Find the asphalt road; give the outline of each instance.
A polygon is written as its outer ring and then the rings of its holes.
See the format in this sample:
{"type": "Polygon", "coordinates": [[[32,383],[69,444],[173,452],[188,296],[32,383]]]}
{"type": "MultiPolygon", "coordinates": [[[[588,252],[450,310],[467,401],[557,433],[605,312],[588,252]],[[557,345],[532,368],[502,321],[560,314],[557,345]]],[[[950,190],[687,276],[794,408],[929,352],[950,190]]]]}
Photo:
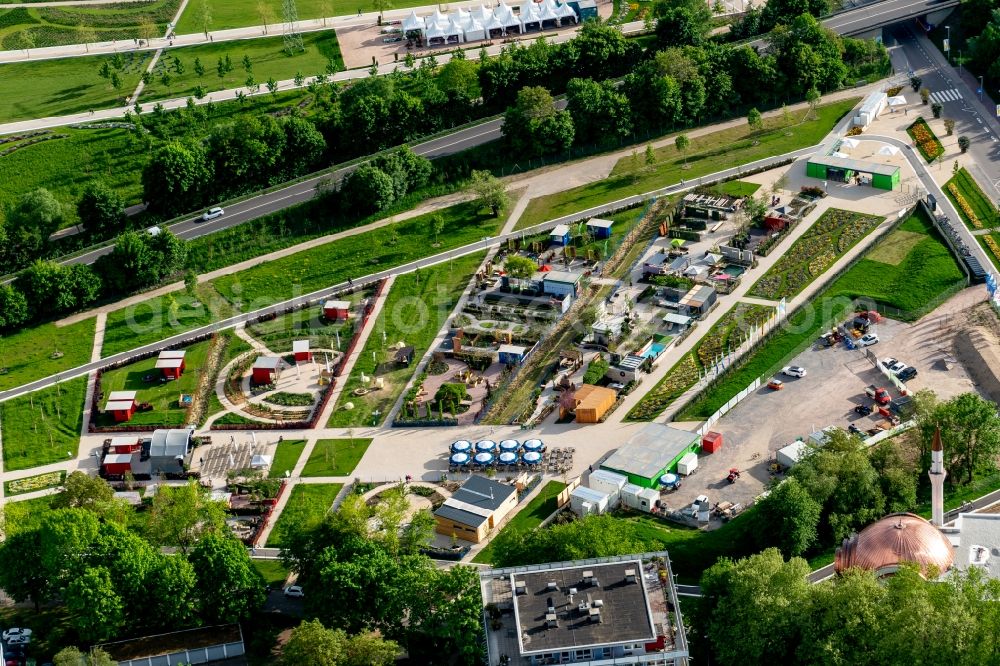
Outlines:
{"type": "MultiPolygon", "coordinates": [[[[393,275],[402,274],[445,262],[451,259],[495,247],[513,238],[521,238],[550,229],[559,224],[568,224],[628,207],[654,197],[686,191],[702,185],[720,180],[738,177],[744,172],[776,165],[786,160],[812,154],[820,146],[812,146],[727,169],[680,184],[676,184],[650,192],[632,196],[548,221],[538,225],[495,237],[491,237],[451,250],[366,276],[354,278],[354,287],[362,287],[393,275]]],[[[0,402],[87,374],[110,364],[128,360],[142,353],[159,351],[182,343],[194,337],[234,327],[262,315],[280,314],[324,300],[348,289],[347,283],[340,283],[318,291],[178,334],[163,340],[64,371],[6,391],[0,391],[0,402]]]]}

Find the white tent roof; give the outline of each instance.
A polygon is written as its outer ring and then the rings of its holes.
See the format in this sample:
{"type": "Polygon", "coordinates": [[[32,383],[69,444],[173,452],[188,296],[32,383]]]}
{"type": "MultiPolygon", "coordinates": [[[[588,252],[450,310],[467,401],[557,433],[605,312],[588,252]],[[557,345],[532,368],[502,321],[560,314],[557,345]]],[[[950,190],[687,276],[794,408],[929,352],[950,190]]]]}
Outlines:
{"type": "Polygon", "coordinates": [[[425,22],[415,14],[412,10],[411,13],[403,22],[403,32],[422,31],[425,29],[425,22]]]}
{"type": "Polygon", "coordinates": [[[887,101],[890,106],[896,106],[905,105],[907,102],[905,96],[892,96],[894,97],[889,97],[887,101]]]}
{"type": "Polygon", "coordinates": [[[501,14],[497,13],[497,18],[504,28],[513,26],[522,27],[522,23],[521,19],[512,13],[508,14],[501,14]]]}
{"type": "Polygon", "coordinates": [[[504,23],[500,21],[497,17],[491,13],[482,21],[482,25],[485,31],[494,30],[502,30],[504,27],[504,23]]]}
{"type": "Polygon", "coordinates": [[[698,276],[708,271],[708,267],[701,265],[691,265],[684,271],[684,275],[691,276],[698,276]]]}
{"type": "Polygon", "coordinates": [[[523,23],[535,22],[541,20],[538,10],[534,2],[530,1],[521,5],[520,10],[520,18],[523,23]]]}
{"type": "Polygon", "coordinates": [[[857,147],[861,143],[857,140],[852,138],[846,138],[841,141],[841,146],[843,147],[852,149],[857,147]]]}
{"type": "Polygon", "coordinates": [[[876,154],[890,156],[897,154],[899,151],[899,149],[893,146],[889,145],[885,145],[878,150],[876,154]]]}
{"type": "Polygon", "coordinates": [[[542,8],[539,14],[541,21],[552,20],[558,20],[559,17],[555,10],[550,6],[546,4],[542,8]]]}
{"type": "Polygon", "coordinates": [[[466,41],[484,39],[486,34],[483,23],[476,18],[470,18],[463,22],[463,28],[466,41]]]}
{"type": "Polygon", "coordinates": [[[471,11],[471,16],[481,22],[485,25],[489,20],[493,18],[493,13],[492,9],[485,7],[477,7],[471,11]]]}
{"type": "Polygon", "coordinates": [[[577,14],[573,8],[566,4],[558,4],[556,11],[557,15],[561,18],[570,18],[577,19],[577,14]]]}

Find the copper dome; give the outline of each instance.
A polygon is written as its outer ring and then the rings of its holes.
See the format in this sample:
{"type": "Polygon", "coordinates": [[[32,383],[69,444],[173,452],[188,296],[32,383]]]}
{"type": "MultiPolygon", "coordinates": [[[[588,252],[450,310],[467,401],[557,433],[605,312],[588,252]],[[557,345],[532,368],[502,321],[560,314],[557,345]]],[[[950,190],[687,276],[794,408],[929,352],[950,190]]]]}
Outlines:
{"type": "Polygon", "coordinates": [[[916,563],[925,576],[930,567],[934,567],[940,575],[952,567],[954,556],[954,549],[946,537],[928,521],[912,513],[896,513],[885,517],[846,539],[836,552],[834,566],[838,573],[850,568],[859,568],[873,571],[880,577],[893,574],[903,562],[916,563]]]}

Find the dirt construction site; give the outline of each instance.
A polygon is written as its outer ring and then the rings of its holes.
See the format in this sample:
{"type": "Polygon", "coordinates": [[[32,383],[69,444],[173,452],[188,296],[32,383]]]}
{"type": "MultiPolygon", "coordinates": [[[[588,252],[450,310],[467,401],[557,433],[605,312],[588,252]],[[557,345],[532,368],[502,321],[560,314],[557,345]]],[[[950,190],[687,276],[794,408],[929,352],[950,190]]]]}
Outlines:
{"type": "MultiPolygon", "coordinates": [[[[772,478],[769,466],[779,448],[831,425],[846,429],[853,424],[865,432],[884,419],[877,412],[867,417],[854,412],[855,405],[873,403],[864,390],[870,384],[886,388],[894,399],[900,395],[860,349],[848,350],[842,343],[828,349],[815,344],[788,363],[807,369],[805,378],[782,376],[783,390],[771,390],[764,385],[710,428],[724,436],[722,451],[700,455],[697,473],[685,480],[680,489],[663,497],[670,509],[683,508],[700,495],[706,494],[712,504],[725,501],[749,505],[772,478]],[[735,483],[727,482],[728,471],[735,467],[743,473],[735,483]]],[[[1000,321],[986,302],[984,286],[967,288],[912,325],[885,318],[874,327],[880,342],[867,348],[880,360],[891,356],[917,369],[918,375],[906,383],[909,394],[928,388],[943,400],[974,390],[992,399],[1000,398],[1000,321]]],[[[677,424],[684,428],[698,424],[677,424]]]]}

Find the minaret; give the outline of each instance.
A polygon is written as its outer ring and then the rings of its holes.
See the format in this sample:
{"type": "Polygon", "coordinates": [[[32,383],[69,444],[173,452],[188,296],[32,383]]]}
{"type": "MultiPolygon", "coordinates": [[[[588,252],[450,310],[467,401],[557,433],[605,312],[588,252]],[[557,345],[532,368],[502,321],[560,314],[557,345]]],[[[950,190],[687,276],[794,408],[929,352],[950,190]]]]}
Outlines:
{"type": "Polygon", "coordinates": [[[932,511],[931,523],[937,527],[941,527],[943,523],[944,512],[943,507],[943,486],[947,473],[944,468],[943,461],[943,450],[940,437],[940,430],[936,427],[932,442],[931,463],[929,473],[932,495],[931,499],[932,511]]]}

